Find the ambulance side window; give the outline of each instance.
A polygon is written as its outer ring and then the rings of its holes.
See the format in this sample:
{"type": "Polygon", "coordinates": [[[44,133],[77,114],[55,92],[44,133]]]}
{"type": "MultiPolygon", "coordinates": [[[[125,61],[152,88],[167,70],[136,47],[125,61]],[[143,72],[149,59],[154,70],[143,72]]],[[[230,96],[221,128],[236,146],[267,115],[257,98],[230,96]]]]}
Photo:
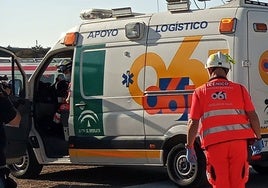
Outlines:
{"type": "Polygon", "coordinates": [[[80,75],[82,75],[82,93],[86,96],[94,96],[103,95],[103,80],[104,70],[105,54],[105,50],[99,50],[95,51],[88,51],[83,53],[81,69],[80,71],[82,71],[80,75]]]}
{"type": "MultiPolygon", "coordinates": [[[[24,94],[25,90],[23,82],[24,83],[23,77],[20,71],[16,70],[15,70],[15,74],[14,79],[12,83],[14,84],[13,91],[14,95],[18,97],[21,96],[19,97],[24,97],[25,93],[24,94]]],[[[14,68],[16,69],[18,68],[14,68]]]]}
{"type": "Polygon", "coordinates": [[[14,95],[17,97],[23,97],[25,96],[24,79],[22,74],[19,68],[16,63],[13,64],[14,66],[12,69],[12,59],[8,57],[0,57],[0,74],[1,78],[0,81],[3,82],[7,83],[7,84],[12,90],[13,95],[14,95]],[[4,78],[5,77],[7,78],[4,78]]]}
{"type": "Polygon", "coordinates": [[[55,79],[58,73],[57,70],[57,66],[58,58],[56,62],[55,58],[51,60],[50,60],[48,65],[47,65],[42,73],[39,78],[38,87],[38,91],[36,94],[38,101],[46,103],[52,103],[50,104],[56,103],[56,98],[54,90],[53,86],[52,88],[53,83],[55,83],[55,79]]]}

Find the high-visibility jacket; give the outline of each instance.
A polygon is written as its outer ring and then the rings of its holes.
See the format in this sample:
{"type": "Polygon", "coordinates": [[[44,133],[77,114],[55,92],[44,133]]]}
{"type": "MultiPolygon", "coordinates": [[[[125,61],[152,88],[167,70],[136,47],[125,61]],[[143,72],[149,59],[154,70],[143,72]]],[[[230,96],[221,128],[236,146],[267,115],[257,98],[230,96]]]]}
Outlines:
{"type": "Polygon", "coordinates": [[[247,116],[245,111],[251,111],[255,109],[252,103],[249,95],[246,89],[241,85],[227,80],[222,78],[217,78],[210,81],[196,89],[193,95],[192,100],[192,104],[190,114],[190,119],[200,119],[200,133],[202,145],[204,148],[210,145],[231,140],[240,139],[245,139],[254,138],[255,136],[250,124],[247,116]]]}

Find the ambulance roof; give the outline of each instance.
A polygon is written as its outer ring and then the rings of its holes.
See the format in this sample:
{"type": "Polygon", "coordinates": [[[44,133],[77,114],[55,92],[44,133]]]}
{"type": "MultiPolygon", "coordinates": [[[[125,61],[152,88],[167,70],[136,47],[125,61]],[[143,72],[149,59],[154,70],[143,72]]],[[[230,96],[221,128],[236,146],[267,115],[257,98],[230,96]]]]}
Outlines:
{"type": "MultiPolygon", "coordinates": [[[[84,33],[88,32],[90,33],[96,31],[103,32],[110,28],[115,29],[114,24],[118,24],[116,29],[121,28],[126,24],[130,22],[135,22],[136,18],[139,20],[146,20],[150,19],[150,26],[154,26],[163,25],[163,27],[173,26],[175,24],[188,24],[187,27],[189,27],[189,22],[193,23],[198,22],[201,24],[206,24],[206,22],[218,20],[227,16],[235,17],[237,8],[243,7],[250,8],[264,8],[268,9],[268,3],[256,1],[248,0],[232,0],[229,2],[219,6],[204,9],[200,9],[190,10],[189,5],[187,0],[181,0],[178,2],[184,2],[184,4],[176,4],[176,0],[172,1],[172,6],[168,7],[169,11],[157,13],[144,14],[140,13],[133,13],[130,7],[121,8],[109,10],[105,9],[90,9],[86,11],[81,11],[80,17],[84,19],[81,24],[74,27],[66,33],[75,32],[84,33]],[[221,12],[217,10],[225,8],[227,9],[221,12]],[[94,28],[90,26],[87,24],[94,24],[94,28]],[[112,22],[115,21],[120,21],[121,22],[112,22]]],[[[55,48],[61,48],[64,40],[65,32],[59,39],[55,48]]],[[[187,32],[182,32],[181,31],[182,35],[191,34],[191,33],[188,29],[187,32]]],[[[172,34],[165,32],[160,33],[163,35],[167,34],[172,38],[172,34]]],[[[192,34],[200,34],[195,29],[192,34]]],[[[215,31],[213,29],[209,29],[210,32],[215,31]]],[[[165,28],[158,28],[162,30],[163,32],[165,28]]],[[[197,30],[201,32],[203,30],[197,30]]]]}

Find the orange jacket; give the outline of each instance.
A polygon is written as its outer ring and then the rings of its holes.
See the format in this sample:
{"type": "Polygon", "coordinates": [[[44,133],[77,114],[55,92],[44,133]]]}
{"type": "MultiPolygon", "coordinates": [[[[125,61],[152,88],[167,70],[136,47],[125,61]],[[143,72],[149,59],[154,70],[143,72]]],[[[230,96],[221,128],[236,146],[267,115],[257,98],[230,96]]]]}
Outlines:
{"type": "Polygon", "coordinates": [[[231,140],[240,139],[246,139],[255,137],[254,133],[250,126],[249,121],[245,112],[255,110],[249,95],[246,89],[241,85],[227,80],[222,78],[218,78],[212,80],[196,89],[193,95],[190,116],[193,119],[200,119],[200,133],[202,144],[204,148],[210,145],[231,140]]]}

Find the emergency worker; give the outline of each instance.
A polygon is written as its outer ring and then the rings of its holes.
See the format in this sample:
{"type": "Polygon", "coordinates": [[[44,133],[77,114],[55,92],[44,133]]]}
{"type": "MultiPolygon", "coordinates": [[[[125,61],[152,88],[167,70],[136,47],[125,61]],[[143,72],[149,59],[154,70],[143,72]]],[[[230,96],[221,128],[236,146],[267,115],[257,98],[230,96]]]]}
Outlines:
{"type": "Polygon", "coordinates": [[[249,169],[247,158],[248,152],[247,139],[254,139],[255,141],[252,147],[253,155],[260,153],[263,147],[263,141],[261,137],[259,120],[248,92],[242,85],[227,80],[227,75],[231,67],[231,63],[234,63],[230,56],[219,52],[214,54],[210,55],[205,66],[208,72],[210,77],[209,81],[195,90],[192,97],[192,104],[190,112],[190,117],[188,123],[188,131],[186,149],[186,156],[189,163],[197,163],[197,157],[195,153],[194,144],[195,139],[199,131],[201,142],[201,147],[205,150],[205,154],[207,159],[207,175],[209,183],[215,188],[244,188],[248,179],[249,169]]]}
{"type": "Polygon", "coordinates": [[[9,94],[10,96],[11,91],[9,87],[7,87],[2,83],[0,83],[0,187],[3,188],[10,188],[17,187],[17,185],[15,181],[9,177],[9,170],[6,165],[6,157],[5,153],[6,141],[6,136],[5,134],[4,125],[6,125],[14,127],[19,127],[19,126],[21,119],[20,113],[17,111],[13,104],[8,97],[9,94]]]}
{"type": "Polygon", "coordinates": [[[68,126],[68,120],[69,112],[70,106],[69,108],[70,96],[70,86],[71,76],[72,64],[72,60],[70,59],[65,59],[61,61],[57,67],[59,73],[61,73],[64,75],[64,79],[59,79],[58,81],[55,85],[56,93],[57,93],[58,101],[59,104],[58,109],[54,116],[54,122],[57,123],[62,123],[64,127],[65,126],[68,126]]]}

